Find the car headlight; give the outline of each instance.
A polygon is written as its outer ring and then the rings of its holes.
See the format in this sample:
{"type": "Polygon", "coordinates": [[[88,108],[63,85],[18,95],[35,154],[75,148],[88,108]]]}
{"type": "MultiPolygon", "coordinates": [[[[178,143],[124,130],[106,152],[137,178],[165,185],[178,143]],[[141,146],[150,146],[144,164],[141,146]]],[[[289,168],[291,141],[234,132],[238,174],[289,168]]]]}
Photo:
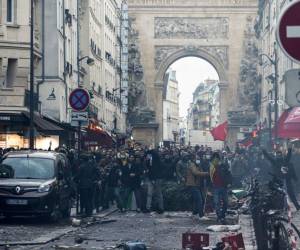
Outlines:
{"type": "Polygon", "coordinates": [[[51,188],[51,184],[44,184],[40,185],[40,187],[38,188],[38,192],[41,193],[49,192],[51,188]]]}

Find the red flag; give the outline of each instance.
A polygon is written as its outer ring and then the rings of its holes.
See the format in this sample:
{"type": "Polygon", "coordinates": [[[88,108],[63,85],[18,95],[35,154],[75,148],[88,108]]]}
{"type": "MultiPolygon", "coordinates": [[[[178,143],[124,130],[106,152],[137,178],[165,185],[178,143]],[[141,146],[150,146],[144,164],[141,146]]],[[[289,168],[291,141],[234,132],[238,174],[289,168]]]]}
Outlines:
{"type": "Polygon", "coordinates": [[[227,121],[214,128],[210,131],[215,141],[219,140],[220,141],[225,141],[227,137],[228,131],[228,123],[227,121]]]}

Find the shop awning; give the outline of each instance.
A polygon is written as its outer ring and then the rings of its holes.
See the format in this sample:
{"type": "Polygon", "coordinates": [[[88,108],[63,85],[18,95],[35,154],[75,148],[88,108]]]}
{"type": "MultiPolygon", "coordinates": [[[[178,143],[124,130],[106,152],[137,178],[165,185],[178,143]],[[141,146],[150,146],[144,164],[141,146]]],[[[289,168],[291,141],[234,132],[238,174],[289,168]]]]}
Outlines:
{"type": "Polygon", "coordinates": [[[284,111],[280,117],[278,121],[278,125],[277,132],[278,138],[287,139],[291,139],[300,138],[300,108],[296,106],[296,108],[289,109],[284,111]]]}
{"type": "MultiPolygon", "coordinates": [[[[34,114],[34,123],[37,130],[37,131],[50,135],[58,135],[62,133],[63,133],[64,130],[60,127],[44,119],[40,116],[36,114],[34,114]]],[[[30,115],[29,112],[23,112],[24,116],[28,119],[30,119],[30,115]]]]}
{"type": "Polygon", "coordinates": [[[111,135],[106,131],[99,126],[98,125],[90,124],[90,125],[87,129],[87,131],[85,135],[83,136],[84,146],[87,148],[92,146],[111,147],[113,146],[113,143],[114,141],[111,135]]]}

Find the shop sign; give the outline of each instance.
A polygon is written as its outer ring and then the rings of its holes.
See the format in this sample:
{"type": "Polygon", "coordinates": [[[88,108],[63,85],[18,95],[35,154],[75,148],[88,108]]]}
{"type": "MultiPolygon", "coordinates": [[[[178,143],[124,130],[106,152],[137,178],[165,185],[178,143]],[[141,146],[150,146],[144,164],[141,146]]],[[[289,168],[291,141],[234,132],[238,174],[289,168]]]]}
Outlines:
{"type": "Polygon", "coordinates": [[[240,132],[243,133],[252,133],[253,132],[253,128],[249,127],[240,127],[240,132]]]}
{"type": "Polygon", "coordinates": [[[88,112],[77,112],[73,111],[71,116],[71,120],[73,121],[77,121],[84,122],[88,121],[88,112]]]}
{"type": "Polygon", "coordinates": [[[88,120],[84,121],[76,121],[72,120],[71,122],[71,126],[74,127],[78,127],[80,125],[82,127],[83,127],[87,128],[89,124],[89,121],[88,120]]]}
{"type": "Polygon", "coordinates": [[[0,120],[3,121],[10,121],[11,119],[11,117],[9,116],[0,116],[0,120]]]}

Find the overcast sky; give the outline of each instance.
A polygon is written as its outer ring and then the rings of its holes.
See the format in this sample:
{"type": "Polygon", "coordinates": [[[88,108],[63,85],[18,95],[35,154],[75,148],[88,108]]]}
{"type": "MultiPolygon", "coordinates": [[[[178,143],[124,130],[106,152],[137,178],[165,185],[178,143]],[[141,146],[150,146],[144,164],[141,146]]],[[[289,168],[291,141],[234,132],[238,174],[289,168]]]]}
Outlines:
{"type": "Polygon", "coordinates": [[[170,66],[174,70],[176,70],[176,74],[179,85],[180,99],[179,98],[180,112],[180,117],[186,117],[188,108],[193,99],[192,95],[194,91],[200,82],[202,82],[207,79],[219,80],[218,74],[212,65],[206,61],[202,59],[195,57],[186,57],[177,61],[170,66]]]}

